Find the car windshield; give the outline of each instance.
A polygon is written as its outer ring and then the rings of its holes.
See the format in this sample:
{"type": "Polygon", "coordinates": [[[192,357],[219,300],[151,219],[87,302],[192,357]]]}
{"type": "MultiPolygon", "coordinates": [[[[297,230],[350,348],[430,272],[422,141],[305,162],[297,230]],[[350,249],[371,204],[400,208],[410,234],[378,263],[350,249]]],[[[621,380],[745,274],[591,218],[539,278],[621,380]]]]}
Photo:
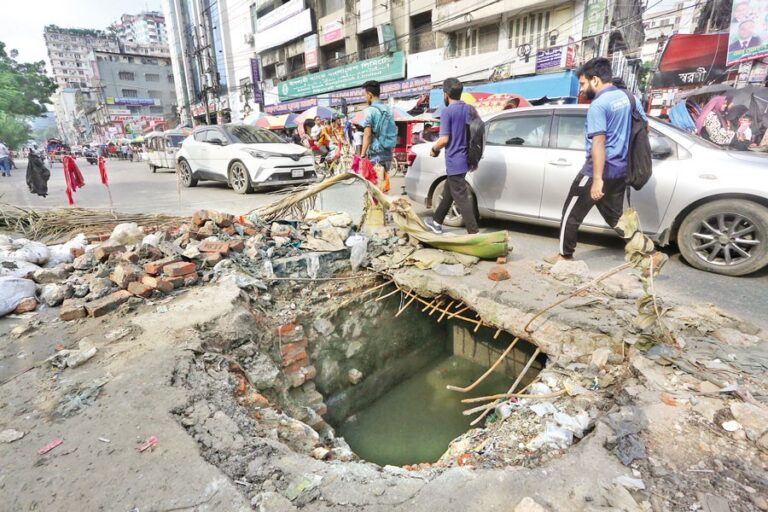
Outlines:
{"type": "Polygon", "coordinates": [[[183,135],[169,135],[166,137],[167,143],[168,141],[168,146],[173,147],[181,147],[181,145],[183,141],[186,137],[183,135]]]}
{"type": "Polygon", "coordinates": [[[687,140],[693,143],[705,146],[712,149],[726,149],[722,147],[707,140],[702,137],[700,137],[671,124],[667,123],[663,123],[663,127],[673,129],[676,133],[676,134],[681,136],[687,140]]]}
{"type": "Polygon", "coordinates": [[[251,144],[258,143],[284,143],[285,141],[275,134],[270,131],[265,129],[241,125],[233,125],[231,126],[224,126],[224,129],[229,136],[237,143],[251,144]]]}

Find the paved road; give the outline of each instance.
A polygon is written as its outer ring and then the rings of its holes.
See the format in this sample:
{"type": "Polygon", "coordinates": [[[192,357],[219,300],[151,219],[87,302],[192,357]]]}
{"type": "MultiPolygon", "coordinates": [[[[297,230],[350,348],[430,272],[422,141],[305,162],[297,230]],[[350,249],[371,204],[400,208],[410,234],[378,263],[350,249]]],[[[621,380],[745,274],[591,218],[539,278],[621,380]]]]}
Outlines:
{"type": "MultiPolygon", "coordinates": [[[[238,195],[222,184],[204,182],[194,189],[177,189],[175,174],[168,172],[150,173],[145,163],[108,162],[108,170],[115,209],[124,212],[149,212],[188,215],[201,208],[208,208],[237,213],[243,213],[276,200],[286,192],[238,195]]],[[[657,282],[658,293],[685,302],[711,302],[768,330],[768,268],[749,277],[735,278],[706,273],[695,269],[681,261],[679,253],[671,248],[666,250],[672,259],[657,282]]],[[[30,195],[25,184],[23,167],[10,178],[0,178],[0,203],[37,208],[67,207],[61,164],[57,164],[52,171],[52,177],[49,185],[50,195],[46,198],[30,195]]],[[[482,229],[508,229],[511,233],[514,258],[538,259],[557,250],[557,230],[508,222],[484,221],[482,229]]],[[[603,271],[623,263],[622,243],[618,238],[608,236],[581,234],[577,257],[586,261],[592,271],[603,271]]],[[[74,194],[78,207],[109,208],[107,190],[101,185],[96,167],[81,164],[87,186],[74,194]]],[[[360,185],[335,187],[321,199],[319,207],[331,210],[346,210],[356,215],[360,208],[360,185]]],[[[393,178],[392,193],[400,192],[403,182],[402,178],[393,178]]],[[[425,213],[424,208],[417,205],[418,213],[425,213]]]]}

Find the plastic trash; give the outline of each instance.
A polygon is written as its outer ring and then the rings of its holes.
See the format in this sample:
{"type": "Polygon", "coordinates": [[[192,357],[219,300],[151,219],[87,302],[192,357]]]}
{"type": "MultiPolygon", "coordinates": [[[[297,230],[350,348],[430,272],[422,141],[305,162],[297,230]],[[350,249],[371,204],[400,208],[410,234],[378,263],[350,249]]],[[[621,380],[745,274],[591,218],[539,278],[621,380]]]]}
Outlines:
{"type": "Polygon", "coordinates": [[[562,428],[554,423],[548,422],[545,426],[545,430],[530,442],[527,446],[527,449],[534,450],[542,447],[548,445],[563,449],[569,447],[573,441],[573,432],[562,428]]]}
{"type": "Polygon", "coordinates": [[[14,311],[20,302],[26,298],[35,297],[36,287],[34,281],[27,279],[15,277],[0,277],[0,316],[3,316],[14,311]]]}
{"type": "Polygon", "coordinates": [[[740,429],[742,427],[741,426],[738,422],[734,420],[730,420],[722,423],[722,428],[727,431],[730,432],[734,432],[740,429]]]}
{"type": "Polygon", "coordinates": [[[561,427],[572,432],[575,436],[579,438],[583,437],[584,430],[588,429],[589,420],[589,416],[584,410],[574,416],[561,412],[554,413],[553,418],[561,427]]]}
{"type": "Polygon", "coordinates": [[[620,412],[613,413],[602,419],[614,432],[615,436],[615,441],[606,444],[607,448],[612,449],[617,458],[625,465],[630,465],[635,459],[642,459],[646,457],[646,452],[644,444],[638,434],[647,427],[648,422],[642,410],[636,407],[624,407],[620,412]]]}
{"type": "Polygon", "coordinates": [[[499,404],[496,408],[496,414],[499,418],[503,420],[509,417],[513,411],[513,407],[507,402],[503,402],[505,403],[499,404]]]}
{"type": "Polygon", "coordinates": [[[50,255],[50,251],[45,244],[21,238],[13,240],[9,237],[4,237],[0,242],[0,261],[5,260],[9,260],[24,261],[38,265],[44,265],[47,261],[50,255]]]}
{"type": "Polygon", "coordinates": [[[160,242],[160,237],[157,233],[152,233],[147,235],[142,239],[141,244],[143,246],[152,246],[157,247],[160,242]]]}
{"type": "Polygon", "coordinates": [[[626,475],[622,475],[613,479],[613,483],[621,486],[631,491],[638,490],[645,490],[645,485],[642,479],[636,478],[626,475]]]}
{"type": "Polygon", "coordinates": [[[141,228],[135,223],[122,223],[115,226],[109,240],[124,245],[136,244],[144,238],[144,234],[141,228]]]}
{"type": "Polygon", "coordinates": [[[361,266],[367,255],[367,248],[368,240],[366,237],[359,235],[354,235],[347,238],[346,245],[351,248],[350,261],[352,270],[355,271],[361,266]]]}
{"type": "Polygon", "coordinates": [[[558,409],[550,402],[538,402],[529,406],[530,410],[534,412],[537,416],[541,417],[545,416],[549,414],[554,414],[558,412],[558,409]]]}
{"type": "Polygon", "coordinates": [[[434,272],[440,275],[447,276],[456,276],[454,277],[462,276],[466,274],[466,268],[461,264],[448,264],[440,263],[431,268],[434,272]]]}
{"type": "Polygon", "coordinates": [[[74,257],[72,254],[72,249],[77,249],[84,252],[88,244],[86,236],[83,233],[79,234],[71,240],[63,244],[55,245],[48,247],[49,251],[49,257],[45,266],[48,268],[52,268],[62,263],[70,263],[74,261],[74,257]]]}
{"type": "Polygon", "coordinates": [[[275,277],[272,263],[270,260],[266,260],[263,264],[263,270],[264,276],[267,280],[275,277]]]}
{"type": "Polygon", "coordinates": [[[85,338],[79,342],[77,351],[72,351],[67,357],[65,361],[67,367],[74,368],[81,365],[93,357],[94,357],[97,352],[97,348],[88,340],[85,338]]]}
{"type": "Polygon", "coordinates": [[[312,279],[317,279],[317,277],[320,265],[319,258],[317,255],[313,255],[308,259],[306,260],[307,272],[308,276],[312,279]]]}
{"type": "Polygon", "coordinates": [[[528,393],[532,395],[543,395],[552,393],[551,388],[545,384],[540,382],[536,382],[538,383],[531,384],[528,389],[528,393]]]}

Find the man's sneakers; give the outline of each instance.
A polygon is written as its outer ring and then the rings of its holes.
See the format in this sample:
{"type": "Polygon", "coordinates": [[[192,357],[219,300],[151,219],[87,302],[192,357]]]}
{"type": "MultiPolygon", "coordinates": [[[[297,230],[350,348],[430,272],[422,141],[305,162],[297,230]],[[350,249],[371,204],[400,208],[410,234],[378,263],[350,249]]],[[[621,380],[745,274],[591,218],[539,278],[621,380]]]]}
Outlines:
{"type": "Polygon", "coordinates": [[[553,265],[560,261],[568,261],[573,260],[573,259],[572,255],[567,257],[557,253],[557,254],[549,256],[544,257],[543,260],[547,263],[553,265]]]}
{"type": "Polygon", "coordinates": [[[442,225],[435,222],[434,219],[430,218],[426,218],[424,221],[425,225],[432,231],[437,234],[443,234],[443,230],[442,225]]]}

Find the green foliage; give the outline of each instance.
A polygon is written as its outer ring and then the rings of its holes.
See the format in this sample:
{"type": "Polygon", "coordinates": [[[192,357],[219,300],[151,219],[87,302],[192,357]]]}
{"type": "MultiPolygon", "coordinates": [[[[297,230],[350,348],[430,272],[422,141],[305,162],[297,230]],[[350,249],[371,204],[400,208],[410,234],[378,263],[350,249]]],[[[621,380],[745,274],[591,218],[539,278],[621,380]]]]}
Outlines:
{"type": "Polygon", "coordinates": [[[0,111],[0,141],[4,142],[10,149],[15,149],[24,144],[30,138],[31,130],[29,126],[24,119],[18,116],[8,115],[0,111]]]}
{"type": "Polygon", "coordinates": [[[6,51],[4,42],[0,42],[0,113],[11,116],[40,116],[46,112],[45,104],[51,103],[50,98],[56,88],[55,83],[44,74],[44,62],[26,63],[19,63],[10,55],[6,51]]]}

